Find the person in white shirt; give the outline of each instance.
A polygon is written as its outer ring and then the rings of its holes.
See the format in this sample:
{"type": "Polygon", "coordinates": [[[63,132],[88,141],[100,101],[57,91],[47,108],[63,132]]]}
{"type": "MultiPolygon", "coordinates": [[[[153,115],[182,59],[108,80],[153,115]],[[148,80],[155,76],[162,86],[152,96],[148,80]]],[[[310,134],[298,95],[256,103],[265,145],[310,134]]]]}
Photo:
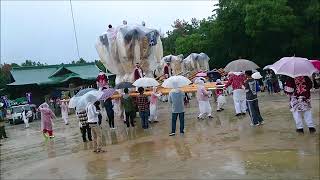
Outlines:
{"type": "Polygon", "coordinates": [[[102,141],[102,134],[100,126],[98,123],[99,122],[99,118],[98,117],[99,113],[96,108],[94,104],[95,103],[88,103],[86,108],[88,120],[87,121],[91,129],[93,136],[93,145],[94,151],[92,152],[105,152],[105,151],[101,149],[102,141]]]}
{"type": "Polygon", "coordinates": [[[29,118],[27,116],[27,111],[23,108],[22,107],[22,111],[21,115],[22,113],[22,118],[25,124],[25,128],[29,128],[29,118]]]}

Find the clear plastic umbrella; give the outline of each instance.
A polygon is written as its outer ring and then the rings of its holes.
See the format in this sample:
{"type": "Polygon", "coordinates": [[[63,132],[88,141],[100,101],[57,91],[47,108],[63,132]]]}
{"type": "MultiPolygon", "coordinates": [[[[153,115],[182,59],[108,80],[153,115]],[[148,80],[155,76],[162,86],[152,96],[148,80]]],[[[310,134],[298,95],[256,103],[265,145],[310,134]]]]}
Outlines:
{"type": "Polygon", "coordinates": [[[78,100],[79,100],[80,97],[73,96],[70,100],[68,106],[70,108],[75,108],[78,100]]]}
{"type": "Polygon", "coordinates": [[[259,68],[259,66],[253,62],[245,59],[237,59],[239,60],[235,60],[227,64],[227,65],[224,69],[225,71],[230,72],[238,72],[250,70],[254,70],[259,68]]]}
{"type": "Polygon", "coordinates": [[[79,97],[87,93],[88,92],[95,90],[97,89],[91,88],[85,88],[87,89],[83,89],[78,92],[78,93],[74,96],[79,97]]]}
{"type": "Polygon", "coordinates": [[[159,84],[155,79],[146,77],[142,77],[144,78],[140,78],[133,83],[134,86],[139,87],[151,87],[158,86],[159,84]]]}
{"type": "Polygon", "coordinates": [[[79,98],[77,101],[76,105],[76,109],[79,110],[85,110],[87,105],[89,104],[87,103],[93,103],[100,100],[103,94],[103,92],[101,91],[94,92],[90,91],[91,92],[93,93],[87,93],[84,95],[80,97],[79,98]]]}
{"type": "Polygon", "coordinates": [[[167,88],[179,88],[185,86],[186,86],[192,83],[189,79],[183,76],[171,76],[171,77],[167,79],[162,83],[162,87],[167,88]]]}
{"type": "Polygon", "coordinates": [[[267,70],[271,68],[269,67],[272,65],[268,65],[264,67],[263,70],[267,70]]]}

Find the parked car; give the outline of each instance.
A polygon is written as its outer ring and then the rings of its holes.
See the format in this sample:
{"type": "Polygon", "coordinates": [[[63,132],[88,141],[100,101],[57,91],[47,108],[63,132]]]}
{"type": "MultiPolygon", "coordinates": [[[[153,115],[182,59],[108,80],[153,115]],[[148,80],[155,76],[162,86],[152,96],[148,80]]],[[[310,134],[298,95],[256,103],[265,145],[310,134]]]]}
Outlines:
{"type": "Polygon", "coordinates": [[[9,119],[10,124],[17,124],[23,122],[22,117],[22,109],[24,108],[27,112],[27,117],[29,118],[29,122],[31,122],[33,118],[33,113],[29,104],[27,104],[23,105],[11,106],[11,107],[7,109],[7,116],[6,114],[8,121],[9,119]]]}

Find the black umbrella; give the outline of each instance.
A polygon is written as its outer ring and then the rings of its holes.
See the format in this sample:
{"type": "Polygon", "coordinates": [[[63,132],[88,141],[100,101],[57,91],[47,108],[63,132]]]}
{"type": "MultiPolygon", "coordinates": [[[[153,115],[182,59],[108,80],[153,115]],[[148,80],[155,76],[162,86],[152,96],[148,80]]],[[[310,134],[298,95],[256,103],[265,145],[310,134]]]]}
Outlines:
{"type": "Polygon", "coordinates": [[[211,70],[213,71],[208,71],[207,74],[208,78],[209,76],[210,81],[214,82],[218,79],[221,79],[221,74],[216,70],[211,70]]]}
{"type": "Polygon", "coordinates": [[[119,89],[130,88],[134,87],[131,82],[122,82],[118,84],[115,86],[115,89],[119,89]]]}

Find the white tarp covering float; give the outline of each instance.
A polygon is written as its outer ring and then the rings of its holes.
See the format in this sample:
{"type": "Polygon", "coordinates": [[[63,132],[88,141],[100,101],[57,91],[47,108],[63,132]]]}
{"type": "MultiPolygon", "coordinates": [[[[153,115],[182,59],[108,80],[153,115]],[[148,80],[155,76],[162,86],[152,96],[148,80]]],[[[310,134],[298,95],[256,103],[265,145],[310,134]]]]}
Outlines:
{"type": "Polygon", "coordinates": [[[159,65],[163,55],[163,49],[161,40],[159,32],[155,29],[147,28],[141,25],[122,25],[115,28],[109,28],[106,33],[100,36],[96,44],[96,48],[102,62],[108,69],[108,70],[117,75],[116,78],[116,84],[126,81],[133,82],[133,72],[136,63],[140,63],[140,65],[146,77],[153,77],[153,72],[159,65]]]}
{"type": "Polygon", "coordinates": [[[210,58],[206,55],[208,54],[203,53],[197,54],[199,53],[191,53],[190,55],[183,60],[183,66],[182,68],[184,73],[186,73],[190,71],[194,71],[198,72],[201,71],[208,71],[209,69],[209,62],[210,58]]]}

